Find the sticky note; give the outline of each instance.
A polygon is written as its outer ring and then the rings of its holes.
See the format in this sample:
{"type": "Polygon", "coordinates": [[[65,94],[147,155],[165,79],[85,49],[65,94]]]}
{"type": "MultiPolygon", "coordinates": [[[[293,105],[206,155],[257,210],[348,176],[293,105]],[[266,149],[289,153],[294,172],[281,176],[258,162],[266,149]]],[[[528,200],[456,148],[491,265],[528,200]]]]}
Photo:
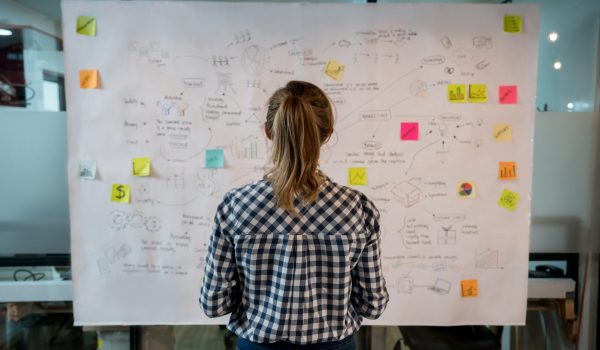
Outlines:
{"type": "Polygon", "coordinates": [[[76,30],[78,34],[90,36],[96,36],[96,20],[94,17],[84,16],[78,16],[77,19],[77,25],[76,30]]]}
{"type": "Polygon", "coordinates": [[[85,89],[91,89],[98,88],[99,79],[98,78],[98,71],[96,70],[81,70],[80,73],[80,88],[85,89]]]}
{"type": "Polygon", "coordinates": [[[511,33],[521,33],[522,31],[522,27],[523,21],[522,16],[508,14],[504,16],[504,32],[511,33]]]}
{"type": "Polygon", "coordinates": [[[464,84],[449,84],[448,87],[448,101],[452,103],[465,103],[467,100],[466,89],[466,85],[464,84]]]}
{"type": "Polygon", "coordinates": [[[509,124],[495,124],[493,130],[493,135],[494,141],[499,142],[508,142],[512,141],[512,126],[509,124]]]}
{"type": "Polygon", "coordinates": [[[94,180],[96,176],[96,162],[92,160],[80,160],[79,162],[79,166],[78,170],[80,178],[90,180],[94,180]]]}
{"type": "Polygon", "coordinates": [[[151,161],[149,157],[141,157],[137,158],[133,158],[133,175],[136,176],[150,176],[151,174],[151,161]]]}
{"type": "Polygon", "coordinates": [[[205,167],[208,168],[223,168],[224,166],[224,153],[223,149],[207,149],[205,153],[205,167]]]}
{"type": "Polygon", "coordinates": [[[487,89],[485,84],[470,84],[469,87],[469,102],[474,103],[486,103],[487,101],[487,89]]]}
{"type": "Polygon", "coordinates": [[[476,198],[476,194],[475,187],[474,183],[470,181],[462,181],[458,183],[457,190],[457,194],[459,198],[463,198],[468,199],[476,198]]]}
{"type": "Polygon", "coordinates": [[[498,178],[502,180],[513,180],[517,179],[517,166],[516,162],[499,162],[498,173],[498,178]]]}
{"type": "Polygon", "coordinates": [[[333,79],[337,81],[341,79],[343,75],[345,67],[343,64],[334,60],[329,60],[326,65],[325,70],[325,74],[333,79]]]}
{"type": "Polygon", "coordinates": [[[402,122],[401,125],[400,137],[402,141],[403,140],[415,141],[419,139],[419,124],[416,122],[402,122]]]}
{"type": "Polygon", "coordinates": [[[348,183],[351,185],[367,185],[367,183],[366,168],[350,168],[349,170],[348,179],[348,183]]]}
{"type": "Polygon", "coordinates": [[[509,210],[510,211],[515,211],[518,204],[520,200],[518,193],[511,191],[507,189],[504,189],[497,204],[509,210]]]}
{"type": "Polygon", "coordinates": [[[516,104],[517,102],[517,86],[511,85],[513,86],[499,86],[499,103],[502,104],[516,104]]]}
{"type": "Polygon", "coordinates": [[[119,184],[112,184],[111,201],[125,203],[129,203],[130,199],[130,187],[129,185],[119,184]]]}
{"type": "Polygon", "coordinates": [[[477,297],[478,295],[478,283],[477,279],[473,279],[469,280],[461,280],[461,293],[462,297],[477,297]]]}

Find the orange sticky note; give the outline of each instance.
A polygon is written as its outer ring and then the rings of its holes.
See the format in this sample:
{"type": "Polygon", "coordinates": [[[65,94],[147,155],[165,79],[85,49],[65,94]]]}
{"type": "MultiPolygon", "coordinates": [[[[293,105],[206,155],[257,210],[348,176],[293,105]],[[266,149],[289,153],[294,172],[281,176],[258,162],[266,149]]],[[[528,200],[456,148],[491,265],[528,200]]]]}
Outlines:
{"type": "Polygon", "coordinates": [[[348,178],[348,183],[351,185],[367,185],[367,181],[366,168],[351,168],[349,169],[348,178]]]}
{"type": "Polygon", "coordinates": [[[513,180],[517,179],[517,167],[516,162],[499,162],[499,171],[498,175],[499,179],[504,180],[513,180]]]}
{"type": "Polygon", "coordinates": [[[477,297],[478,295],[478,283],[477,279],[474,279],[470,280],[461,280],[461,293],[462,297],[477,297]]]}
{"type": "Polygon", "coordinates": [[[497,203],[499,205],[505,208],[510,211],[515,211],[518,204],[520,200],[519,194],[515,192],[511,191],[507,189],[504,189],[497,203]]]}
{"type": "Polygon", "coordinates": [[[507,142],[512,141],[512,126],[509,124],[496,124],[495,126],[494,124],[493,134],[494,140],[497,142],[507,142]]]}
{"type": "Polygon", "coordinates": [[[98,81],[99,83],[98,75],[98,71],[96,70],[81,70],[80,73],[80,88],[85,89],[93,89],[98,88],[98,81]]]}

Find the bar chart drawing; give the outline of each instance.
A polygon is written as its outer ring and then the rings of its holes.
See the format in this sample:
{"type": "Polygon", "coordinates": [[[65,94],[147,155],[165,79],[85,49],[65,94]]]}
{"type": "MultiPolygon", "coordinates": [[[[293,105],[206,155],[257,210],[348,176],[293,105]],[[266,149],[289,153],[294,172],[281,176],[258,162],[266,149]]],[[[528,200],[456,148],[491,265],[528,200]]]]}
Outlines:
{"type": "Polygon", "coordinates": [[[504,268],[499,265],[499,251],[496,249],[490,249],[488,248],[481,252],[476,251],[475,264],[476,268],[487,269],[500,269],[504,268]]]}
{"type": "Polygon", "coordinates": [[[254,136],[249,136],[241,138],[235,138],[232,149],[233,156],[239,159],[245,159],[249,160],[254,159],[262,159],[263,157],[262,152],[259,148],[259,141],[258,137],[254,136]]]}

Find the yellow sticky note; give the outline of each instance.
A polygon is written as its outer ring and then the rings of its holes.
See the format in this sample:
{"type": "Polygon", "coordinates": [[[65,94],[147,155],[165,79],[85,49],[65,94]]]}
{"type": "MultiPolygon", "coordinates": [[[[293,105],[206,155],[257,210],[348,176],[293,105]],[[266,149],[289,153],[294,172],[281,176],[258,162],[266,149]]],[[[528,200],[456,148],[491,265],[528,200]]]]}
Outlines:
{"type": "Polygon", "coordinates": [[[515,211],[520,199],[518,193],[511,191],[507,189],[504,189],[497,204],[509,210],[510,211],[515,211]]]}
{"type": "Polygon", "coordinates": [[[326,65],[325,70],[325,74],[333,79],[337,81],[341,79],[343,75],[345,67],[343,64],[334,60],[329,60],[326,65]]]}
{"type": "Polygon", "coordinates": [[[509,124],[496,124],[495,126],[494,124],[493,134],[494,140],[498,142],[508,142],[512,141],[512,126],[509,124]]]}
{"type": "Polygon", "coordinates": [[[470,84],[469,87],[469,102],[474,103],[486,103],[487,101],[487,92],[486,85],[484,84],[470,84]]]}
{"type": "Polygon", "coordinates": [[[98,75],[98,71],[96,70],[81,70],[80,73],[80,88],[85,89],[91,89],[98,88],[98,81],[99,83],[98,75]]]}
{"type": "Polygon", "coordinates": [[[461,280],[461,293],[462,297],[477,297],[478,295],[478,283],[477,279],[474,279],[470,280],[461,280]]]}
{"type": "Polygon", "coordinates": [[[521,33],[522,31],[522,27],[523,21],[522,16],[508,14],[504,16],[504,32],[511,33],[521,33]]]}
{"type": "Polygon", "coordinates": [[[513,180],[517,179],[517,166],[516,162],[499,162],[498,178],[502,180],[513,180]]]}
{"type": "Polygon", "coordinates": [[[76,30],[78,34],[90,36],[96,36],[96,20],[94,17],[86,16],[78,16],[77,19],[77,26],[76,30]]]}
{"type": "Polygon", "coordinates": [[[464,103],[467,101],[466,86],[465,84],[449,84],[448,87],[448,101],[452,103],[464,103]]]}
{"type": "Polygon", "coordinates": [[[351,185],[367,185],[367,179],[366,168],[351,168],[349,169],[348,178],[348,183],[351,185]]]}
{"type": "Polygon", "coordinates": [[[130,199],[130,187],[129,185],[119,184],[113,184],[112,187],[111,200],[115,202],[128,203],[129,203],[130,199]]]}
{"type": "Polygon", "coordinates": [[[133,175],[136,176],[150,176],[151,172],[151,161],[149,157],[141,157],[139,158],[134,158],[133,161],[133,175]]]}
{"type": "Polygon", "coordinates": [[[470,199],[476,198],[476,189],[474,183],[470,181],[462,181],[458,183],[457,190],[457,194],[459,198],[463,198],[470,199]]]}

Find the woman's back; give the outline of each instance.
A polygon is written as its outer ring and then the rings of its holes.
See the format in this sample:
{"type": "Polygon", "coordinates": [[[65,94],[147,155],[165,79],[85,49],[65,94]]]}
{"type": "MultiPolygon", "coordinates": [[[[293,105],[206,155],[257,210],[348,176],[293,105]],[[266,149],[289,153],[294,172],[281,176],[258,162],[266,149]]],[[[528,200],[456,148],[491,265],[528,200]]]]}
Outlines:
{"type": "Polygon", "coordinates": [[[338,340],[355,333],[360,326],[362,317],[375,318],[382,313],[388,300],[384,282],[378,267],[378,245],[379,235],[378,218],[379,214],[371,202],[360,192],[333,182],[326,177],[315,201],[308,206],[297,199],[294,204],[300,215],[293,215],[277,205],[273,188],[268,180],[262,180],[230,191],[217,212],[217,223],[222,242],[213,242],[210,254],[222,262],[233,252],[235,256],[235,264],[228,267],[240,282],[233,293],[224,293],[221,282],[207,265],[207,281],[215,281],[204,284],[202,296],[203,307],[209,316],[218,316],[232,311],[230,328],[243,337],[254,342],[267,342],[284,339],[290,342],[302,344],[338,340]],[[211,309],[210,305],[219,306],[211,309]]]}
{"type": "Polygon", "coordinates": [[[327,348],[354,349],[353,335],[361,325],[362,317],[375,318],[380,316],[389,300],[381,270],[380,251],[379,213],[371,201],[359,192],[333,182],[318,170],[320,149],[333,133],[334,116],[330,101],[321,89],[308,82],[292,81],[278,90],[269,99],[264,132],[272,142],[272,165],[263,180],[229,191],[217,209],[210,243],[200,301],[205,312],[210,318],[232,313],[228,327],[238,335],[238,346],[242,349],[280,349],[280,341],[298,344],[316,344],[327,348]],[[277,342],[272,347],[263,344],[277,342]]]}

